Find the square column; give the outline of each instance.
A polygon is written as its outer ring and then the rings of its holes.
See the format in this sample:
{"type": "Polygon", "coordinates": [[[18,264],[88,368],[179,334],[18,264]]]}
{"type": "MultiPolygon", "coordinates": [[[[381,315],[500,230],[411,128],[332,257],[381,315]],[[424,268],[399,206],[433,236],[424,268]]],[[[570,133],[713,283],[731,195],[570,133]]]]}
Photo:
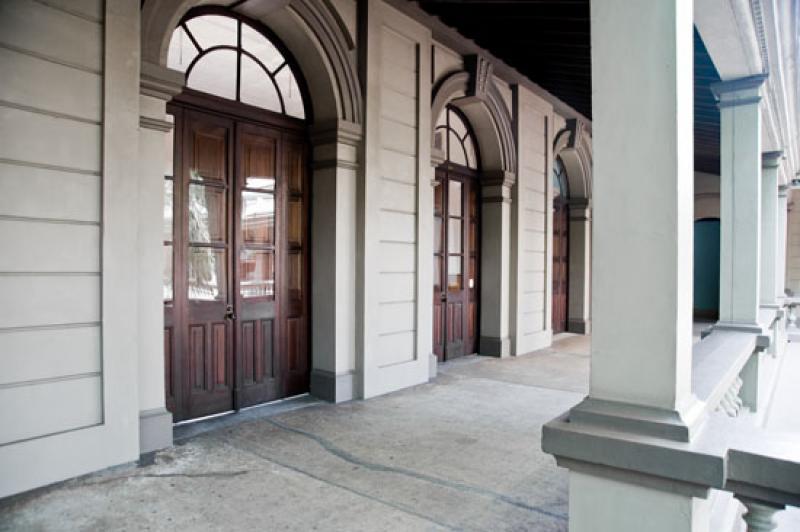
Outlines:
{"type": "MultiPolygon", "coordinates": [[[[693,2],[684,0],[608,0],[591,2],[591,41],[593,96],[593,160],[594,180],[592,222],[592,320],[591,377],[589,397],[569,412],[567,425],[577,432],[564,437],[550,425],[544,428],[543,449],[556,455],[559,465],[570,468],[569,527],[571,532],[639,531],[706,532],[709,527],[707,491],[653,477],[644,480],[626,469],[614,469],[601,457],[597,440],[583,435],[596,431],[629,437],[633,441],[691,441],[700,421],[702,407],[691,391],[693,266],[693,2]]],[[[609,442],[608,453],[615,456],[628,453],[620,441],[618,450],[609,442]]]]}
{"type": "Polygon", "coordinates": [[[693,38],[692,3],[681,0],[642,2],[638,0],[615,0],[591,3],[592,40],[594,188],[592,265],[593,281],[592,315],[593,319],[592,360],[590,398],[646,407],[667,413],[686,426],[685,416],[694,402],[691,395],[693,247],[693,38]]]}
{"type": "Polygon", "coordinates": [[[779,303],[785,298],[787,253],[788,213],[788,185],[780,185],[778,188],[778,233],[777,250],[776,273],[776,296],[779,303]]]}
{"type": "Polygon", "coordinates": [[[761,193],[762,189],[761,168],[761,131],[760,92],[765,76],[756,76],[717,83],[711,87],[719,101],[721,125],[720,154],[721,172],[720,205],[720,309],[719,328],[759,329],[758,318],[761,282],[761,193]]]}
{"type": "Polygon", "coordinates": [[[761,251],[760,302],[761,306],[771,308],[777,308],[778,248],[778,170],[782,153],[781,151],[763,153],[762,158],[762,187],[761,210],[761,238],[762,242],[761,251]]]}

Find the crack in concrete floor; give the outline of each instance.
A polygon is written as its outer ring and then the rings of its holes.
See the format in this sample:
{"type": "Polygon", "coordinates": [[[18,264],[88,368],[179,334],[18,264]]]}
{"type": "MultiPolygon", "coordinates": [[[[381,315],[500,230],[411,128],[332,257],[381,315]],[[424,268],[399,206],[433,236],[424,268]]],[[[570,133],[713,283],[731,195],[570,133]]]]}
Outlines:
{"type": "Polygon", "coordinates": [[[348,452],[338,447],[328,440],[315,434],[289,426],[267,417],[264,421],[276,427],[310,439],[317,443],[330,454],[355,465],[374,471],[393,473],[464,492],[472,493],[514,506],[532,512],[556,519],[567,521],[567,515],[555,513],[539,507],[530,505],[504,494],[487,489],[460,482],[440,478],[408,469],[395,466],[391,466],[363,460],[348,452]]]}

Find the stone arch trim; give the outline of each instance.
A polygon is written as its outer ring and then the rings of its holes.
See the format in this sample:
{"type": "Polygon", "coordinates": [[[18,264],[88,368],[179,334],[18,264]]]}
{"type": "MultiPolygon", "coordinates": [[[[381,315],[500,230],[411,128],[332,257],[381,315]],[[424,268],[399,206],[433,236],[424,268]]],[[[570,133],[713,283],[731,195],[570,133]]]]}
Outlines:
{"type": "MultiPolygon", "coordinates": [[[[362,125],[363,121],[363,99],[359,82],[353,41],[338,14],[327,0],[250,0],[236,6],[233,11],[265,23],[281,37],[280,28],[300,27],[312,41],[318,56],[309,61],[303,61],[291,43],[285,43],[294,54],[300,64],[303,76],[310,85],[314,83],[314,73],[307,70],[316,70],[315,66],[324,66],[328,78],[325,89],[310,87],[312,100],[319,91],[328,93],[327,101],[318,103],[329,109],[335,108],[335,115],[315,115],[315,119],[328,122],[333,120],[362,125]],[[276,28],[271,24],[274,17],[276,28]]],[[[142,62],[166,67],[168,45],[173,30],[184,15],[193,7],[204,4],[203,0],[147,0],[142,9],[141,21],[142,62]]]]}
{"type": "Polygon", "coordinates": [[[588,132],[588,128],[584,122],[578,119],[567,119],[565,127],[556,134],[553,149],[553,157],[560,157],[566,170],[571,200],[589,200],[592,196],[592,150],[591,137],[588,132]]]}
{"type": "MultiPolygon", "coordinates": [[[[466,56],[465,61],[465,70],[454,72],[440,81],[434,89],[432,98],[431,131],[435,129],[436,120],[448,103],[458,108],[467,116],[474,131],[479,145],[483,172],[494,172],[501,171],[515,176],[517,171],[516,147],[511,115],[505,104],[502,96],[491,76],[491,64],[479,56],[466,56]]],[[[434,146],[433,153],[437,151],[434,146]]]]}

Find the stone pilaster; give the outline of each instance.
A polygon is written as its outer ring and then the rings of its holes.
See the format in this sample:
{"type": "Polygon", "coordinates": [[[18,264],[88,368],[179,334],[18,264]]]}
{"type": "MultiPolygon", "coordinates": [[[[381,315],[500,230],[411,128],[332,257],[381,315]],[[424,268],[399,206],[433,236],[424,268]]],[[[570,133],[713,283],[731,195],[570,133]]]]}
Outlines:
{"type": "Polygon", "coordinates": [[[167,147],[167,137],[171,138],[173,124],[166,112],[166,103],[183,88],[184,75],[159,65],[143,62],[141,68],[140,93],[138,242],[139,354],[140,452],[144,454],[172,445],[172,416],[165,406],[164,371],[164,331],[163,284],[164,260],[163,244],[164,178],[172,154],[167,147]]]}
{"type": "Polygon", "coordinates": [[[360,379],[355,358],[356,346],[356,252],[359,155],[362,131],[359,125],[344,120],[315,125],[311,133],[313,149],[312,210],[312,275],[312,367],[310,389],[313,395],[332,402],[348,401],[360,396],[360,379]]]}
{"type": "Polygon", "coordinates": [[[481,258],[481,295],[479,352],[483,355],[503,357],[510,355],[509,321],[510,301],[511,190],[515,176],[508,171],[485,172],[482,181],[482,201],[481,258]]]}

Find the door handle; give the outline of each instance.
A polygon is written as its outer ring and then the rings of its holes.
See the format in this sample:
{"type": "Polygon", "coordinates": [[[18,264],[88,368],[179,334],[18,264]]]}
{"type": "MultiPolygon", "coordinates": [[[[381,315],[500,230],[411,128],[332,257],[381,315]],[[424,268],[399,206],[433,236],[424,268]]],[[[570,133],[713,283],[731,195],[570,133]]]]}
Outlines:
{"type": "Polygon", "coordinates": [[[226,307],[225,317],[226,319],[235,320],[236,316],[234,312],[233,305],[229,304],[226,307]]]}
{"type": "Polygon", "coordinates": [[[443,291],[440,295],[440,301],[444,302],[445,300],[446,302],[446,293],[444,292],[443,291]]]}

